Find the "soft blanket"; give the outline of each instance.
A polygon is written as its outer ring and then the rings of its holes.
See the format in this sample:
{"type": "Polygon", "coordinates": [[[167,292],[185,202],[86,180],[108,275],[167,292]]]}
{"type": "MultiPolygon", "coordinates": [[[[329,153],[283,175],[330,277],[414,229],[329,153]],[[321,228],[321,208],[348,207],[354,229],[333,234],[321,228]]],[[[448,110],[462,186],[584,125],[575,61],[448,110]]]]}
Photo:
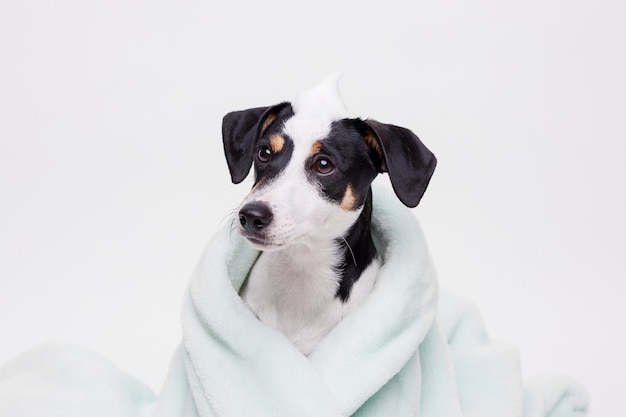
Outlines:
{"type": "Polygon", "coordinates": [[[14,383],[35,367],[22,357],[23,367],[13,365],[12,372],[0,373],[0,416],[66,416],[245,417],[451,417],[462,416],[499,417],[586,416],[587,401],[583,390],[571,381],[560,378],[544,380],[529,386],[524,396],[516,349],[489,342],[477,313],[469,303],[448,294],[438,294],[435,272],[420,228],[412,213],[379,187],[374,192],[373,233],[383,264],[372,293],[363,305],[344,318],[308,357],[304,356],[280,333],[260,323],[239,297],[238,292],[259,254],[227,226],[217,233],[207,248],[191,280],[183,309],[183,341],[174,355],[162,394],[155,401],[134,381],[114,370],[107,373],[108,393],[116,399],[114,411],[104,395],[74,406],[70,398],[64,414],[48,414],[45,407],[20,414],[20,402],[35,404],[47,395],[68,397],[63,390],[66,376],[55,374],[56,384],[48,378],[48,391],[42,394],[23,386],[21,392],[14,383]]]}

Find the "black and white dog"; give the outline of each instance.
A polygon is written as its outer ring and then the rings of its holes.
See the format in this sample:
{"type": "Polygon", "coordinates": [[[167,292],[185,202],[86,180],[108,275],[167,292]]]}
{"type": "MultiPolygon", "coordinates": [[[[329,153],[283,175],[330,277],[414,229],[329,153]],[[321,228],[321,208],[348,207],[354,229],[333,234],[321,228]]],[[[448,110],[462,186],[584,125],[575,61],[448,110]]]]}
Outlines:
{"type": "Polygon", "coordinates": [[[226,115],[223,121],[223,139],[225,153],[232,181],[240,184],[254,166],[254,187],[238,208],[238,230],[253,246],[263,252],[254,266],[241,291],[241,296],[261,321],[284,333],[301,352],[308,355],[326,334],[347,314],[364,300],[374,284],[380,263],[370,233],[372,208],[371,183],[379,173],[388,172],[395,194],[406,206],[416,207],[425,191],[436,165],[436,158],[410,130],[372,120],[349,118],[336,89],[337,79],[331,79],[297,98],[294,102],[233,112],[226,115]]]}

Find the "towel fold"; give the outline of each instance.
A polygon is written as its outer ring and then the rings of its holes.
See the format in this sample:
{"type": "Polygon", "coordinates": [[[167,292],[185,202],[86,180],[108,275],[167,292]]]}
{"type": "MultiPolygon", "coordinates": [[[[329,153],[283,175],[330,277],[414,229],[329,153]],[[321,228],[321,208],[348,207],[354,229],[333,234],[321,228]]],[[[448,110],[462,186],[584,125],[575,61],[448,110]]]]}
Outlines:
{"type": "Polygon", "coordinates": [[[374,190],[373,239],[382,258],[382,266],[371,294],[363,304],[344,318],[325,338],[308,357],[301,354],[284,335],[260,322],[237,295],[259,253],[227,227],[218,232],[207,247],[191,279],[183,307],[183,341],[173,356],[168,377],[157,400],[139,383],[97,358],[80,358],[74,367],[90,366],[91,360],[103,368],[90,379],[88,371],[77,378],[23,357],[0,370],[0,415],[8,417],[95,416],[126,417],[381,417],[508,417],[582,416],[586,413],[587,401],[583,389],[566,379],[530,384],[524,397],[517,351],[509,346],[492,343],[488,338],[476,309],[468,302],[446,293],[439,294],[435,273],[422,233],[413,214],[381,187],[374,190]],[[107,395],[80,400],[67,394],[79,386],[81,390],[106,387],[107,395]],[[42,391],[53,398],[70,412],[51,413],[44,402],[33,401],[42,391]],[[80,412],[92,408],[94,413],[80,412]]]}

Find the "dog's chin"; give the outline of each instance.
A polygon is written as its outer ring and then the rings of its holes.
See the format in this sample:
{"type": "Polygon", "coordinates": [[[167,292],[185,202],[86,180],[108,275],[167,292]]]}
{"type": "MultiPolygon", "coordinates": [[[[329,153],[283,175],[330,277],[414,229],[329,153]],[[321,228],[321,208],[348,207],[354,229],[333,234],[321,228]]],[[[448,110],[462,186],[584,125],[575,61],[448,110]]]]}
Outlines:
{"type": "Polygon", "coordinates": [[[249,243],[254,249],[267,252],[272,251],[276,251],[281,249],[289,245],[284,242],[276,242],[270,239],[263,237],[247,235],[248,234],[242,234],[243,236],[249,243]]]}

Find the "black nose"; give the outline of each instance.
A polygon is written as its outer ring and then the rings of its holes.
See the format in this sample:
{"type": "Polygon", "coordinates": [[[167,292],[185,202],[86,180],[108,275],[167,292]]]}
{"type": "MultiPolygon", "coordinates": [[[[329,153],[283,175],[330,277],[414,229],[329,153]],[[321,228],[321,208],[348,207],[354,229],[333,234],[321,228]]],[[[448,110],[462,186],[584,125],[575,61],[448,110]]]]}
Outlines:
{"type": "Polygon", "coordinates": [[[239,212],[239,220],[242,227],[249,232],[256,233],[263,229],[271,223],[273,216],[271,209],[266,204],[259,202],[251,202],[243,206],[239,212]]]}

